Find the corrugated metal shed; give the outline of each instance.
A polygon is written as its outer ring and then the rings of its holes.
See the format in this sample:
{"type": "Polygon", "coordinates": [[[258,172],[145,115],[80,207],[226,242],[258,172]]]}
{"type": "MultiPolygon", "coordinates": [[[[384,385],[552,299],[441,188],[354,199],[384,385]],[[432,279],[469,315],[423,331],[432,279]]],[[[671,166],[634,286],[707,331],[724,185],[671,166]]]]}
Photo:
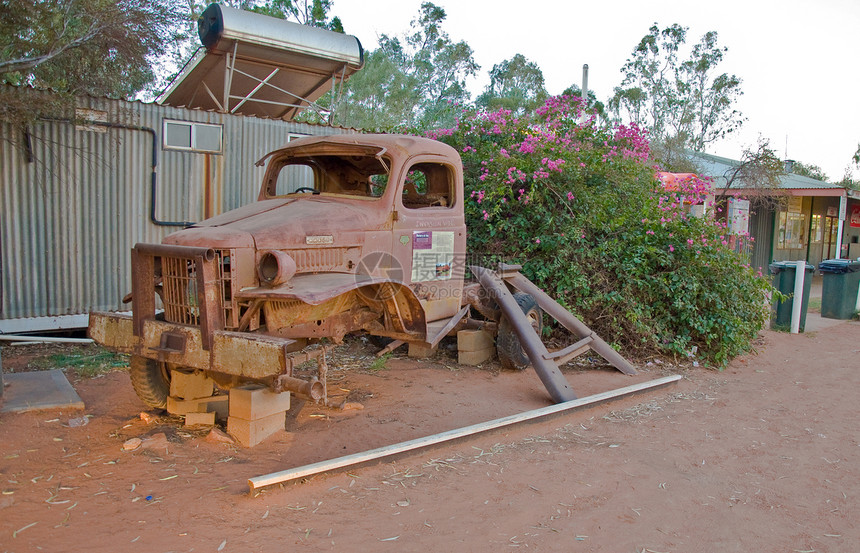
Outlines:
{"type": "MultiPolygon", "coordinates": [[[[0,126],[0,298],[0,333],[70,326],[59,320],[64,316],[87,314],[91,310],[125,310],[120,298],[130,291],[130,248],[137,242],[160,242],[165,235],[182,227],[182,222],[193,222],[255,201],[263,171],[253,164],[268,152],[287,143],[291,135],[346,133],[354,130],[185,109],[137,102],[84,97],[77,99],[78,114],[99,122],[84,126],[62,120],[44,120],[33,125],[26,136],[4,124],[0,126]],[[177,122],[172,129],[189,130],[193,141],[189,148],[169,146],[186,138],[180,134],[165,137],[165,121],[177,122]],[[196,131],[200,131],[200,148],[193,142],[196,131]],[[221,145],[212,140],[221,130],[221,145]]],[[[31,89],[29,94],[45,94],[31,89]]]]}

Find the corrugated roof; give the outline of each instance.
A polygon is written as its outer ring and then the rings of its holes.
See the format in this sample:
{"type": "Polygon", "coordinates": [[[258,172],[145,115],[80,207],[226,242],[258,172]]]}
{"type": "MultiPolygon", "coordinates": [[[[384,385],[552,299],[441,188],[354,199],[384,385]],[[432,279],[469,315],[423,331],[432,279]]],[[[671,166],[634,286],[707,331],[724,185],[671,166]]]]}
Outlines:
{"type": "MultiPolygon", "coordinates": [[[[77,98],[87,98],[93,100],[102,100],[123,102],[145,106],[151,106],[160,107],[161,105],[156,100],[150,101],[145,101],[138,98],[126,99],[128,98],[115,98],[105,95],[99,96],[85,93],[81,93],[74,96],[77,98]]],[[[50,88],[39,88],[29,85],[18,86],[2,83],[0,87],[4,88],[13,89],[28,90],[36,93],[47,94],[61,94],[57,90],[50,88]]],[[[347,131],[364,132],[364,130],[356,127],[347,127],[323,123],[303,122],[298,122],[299,124],[314,127],[321,127],[347,131]]],[[[230,116],[244,118],[274,121],[283,121],[282,119],[263,116],[258,116],[241,113],[231,113],[230,116]]],[[[193,107],[181,106],[174,109],[185,110],[198,113],[219,113],[214,109],[203,109],[199,107],[193,107]]]]}
{"type": "MultiPolygon", "coordinates": [[[[740,161],[701,152],[690,152],[690,155],[700,168],[703,176],[708,176],[712,178],[716,189],[721,189],[725,187],[727,180],[724,176],[729,170],[740,165],[740,161]]],[[[837,192],[845,192],[844,187],[793,173],[786,173],[780,177],[780,188],[786,190],[803,191],[826,191],[837,192]]],[[[733,189],[749,189],[741,180],[732,184],[733,189]]]]}

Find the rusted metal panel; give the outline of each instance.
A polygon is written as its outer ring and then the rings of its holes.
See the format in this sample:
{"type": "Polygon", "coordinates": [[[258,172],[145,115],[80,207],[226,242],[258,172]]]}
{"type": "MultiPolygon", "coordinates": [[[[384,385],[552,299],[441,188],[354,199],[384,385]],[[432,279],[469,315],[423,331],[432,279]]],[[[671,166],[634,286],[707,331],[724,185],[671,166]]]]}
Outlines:
{"type": "Polygon", "coordinates": [[[142,334],[136,348],[136,353],[142,356],[159,360],[174,364],[178,366],[197,369],[209,369],[210,353],[203,348],[202,336],[199,328],[160,321],[148,320],[143,323],[142,334]],[[163,336],[167,333],[184,337],[182,351],[172,352],[163,351],[163,336]]]}
{"type": "MultiPolygon", "coordinates": [[[[99,119],[101,123],[76,126],[69,116],[52,120],[41,120],[30,126],[26,135],[8,125],[0,124],[0,264],[0,325],[4,320],[72,315],[94,311],[126,310],[120,299],[131,290],[131,273],[128,250],[136,242],[157,243],[179,227],[162,225],[151,220],[153,159],[156,163],[155,220],[170,223],[202,220],[208,207],[214,215],[255,201],[264,169],[253,164],[267,152],[285,145],[291,135],[349,133],[353,130],[190,110],[137,102],[83,97],[76,99],[82,114],[99,119]],[[164,148],[164,120],[221,125],[223,144],[220,154],[164,148]]],[[[46,94],[28,89],[17,89],[22,94],[46,94]]],[[[41,328],[34,320],[32,329],[41,328]]]]}
{"type": "Polygon", "coordinates": [[[130,315],[94,312],[90,314],[88,334],[94,341],[119,352],[129,354],[133,353],[137,342],[133,332],[133,321],[130,315]]]}
{"type": "Polygon", "coordinates": [[[288,356],[287,349],[294,340],[244,333],[221,331],[213,333],[213,337],[211,370],[222,373],[253,379],[261,379],[282,374],[291,375],[291,368],[286,361],[288,356]]]}
{"type": "Polygon", "coordinates": [[[133,332],[135,336],[142,336],[144,320],[153,319],[155,315],[155,268],[154,257],[134,248],[131,252],[131,265],[134,270],[132,277],[133,325],[133,332]]]}

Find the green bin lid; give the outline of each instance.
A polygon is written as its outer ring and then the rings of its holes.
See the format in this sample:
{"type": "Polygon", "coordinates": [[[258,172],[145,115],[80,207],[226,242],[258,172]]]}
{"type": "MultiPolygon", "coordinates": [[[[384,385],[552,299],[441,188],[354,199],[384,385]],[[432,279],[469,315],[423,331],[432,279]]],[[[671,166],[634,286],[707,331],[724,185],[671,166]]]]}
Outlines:
{"type": "MultiPolygon", "coordinates": [[[[769,265],[769,269],[771,274],[777,274],[780,272],[787,270],[796,270],[796,261],[776,261],[778,262],[773,262],[769,265]]],[[[814,272],[815,268],[812,264],[806,263],[805,268],[807,272],[814,272]]]]}
{"type": "Polygon", "coordinates": [[[832,259],[823,261],[819,265],[819,269],[822,273],[839,274],[851,273],[860,271],[860,261],[844,259],[832,259]]]}

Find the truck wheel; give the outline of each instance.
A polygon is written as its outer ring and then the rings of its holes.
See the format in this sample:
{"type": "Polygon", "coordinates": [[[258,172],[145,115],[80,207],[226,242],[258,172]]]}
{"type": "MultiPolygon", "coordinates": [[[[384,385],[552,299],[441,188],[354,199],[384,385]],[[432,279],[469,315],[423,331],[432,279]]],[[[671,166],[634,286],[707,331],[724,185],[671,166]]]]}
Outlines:
{"type": "Polygon", "coordinates": [[[132,356],[129,363],[132,386],[140,399],[151,408],[166,409],[170,388],[170,373],[165,363],[138,356],[132,356]]]}
{"type": "MultiPolygon", "coordinates": [[[[523,370],[528,367],[531,363],[511,323],[507,317],[502,314],[496,342],[497,351],[502,367],[506,369],[523,370]]],[[[542,313],[534,297],[527,293],[517,292],[513,296],[520,308],[529,320],[539,337],[542,331],[542,313]]]]}

